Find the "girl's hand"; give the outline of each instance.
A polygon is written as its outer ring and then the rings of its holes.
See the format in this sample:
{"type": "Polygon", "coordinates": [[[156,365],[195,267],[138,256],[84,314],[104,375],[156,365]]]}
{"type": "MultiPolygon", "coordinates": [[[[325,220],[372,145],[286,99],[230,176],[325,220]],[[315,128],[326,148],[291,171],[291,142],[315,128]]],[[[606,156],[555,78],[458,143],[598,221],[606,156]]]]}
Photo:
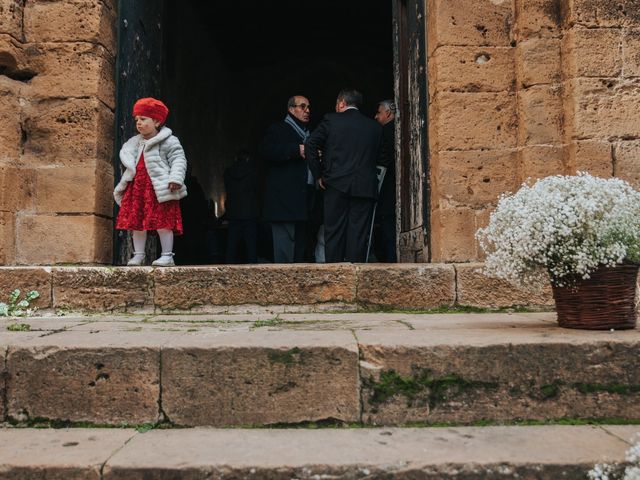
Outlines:
{"type": "Polygon", "coordinates": [[[180,189],[182,185],[174,182],[169,182],[168,186],[170,191],[176,191],[180,189]]]}

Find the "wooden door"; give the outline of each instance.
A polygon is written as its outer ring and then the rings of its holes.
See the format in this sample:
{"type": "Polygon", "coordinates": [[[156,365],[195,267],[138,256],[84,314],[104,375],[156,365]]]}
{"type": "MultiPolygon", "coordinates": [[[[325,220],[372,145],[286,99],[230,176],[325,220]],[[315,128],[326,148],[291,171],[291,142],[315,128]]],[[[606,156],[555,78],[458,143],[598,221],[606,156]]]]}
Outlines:
{"type": "MultiPolygon", "coordinates": [[[[118,156],[122,144],[136,132],[131,111],[134,103],[139,97],[161,97],[161,84],[162,62],[164,0],[119,0],[118,5],[118,51],[116,69],[116,144],[114,150],[114,168],[116,185],[121,175],[121,166],[118,156]]],[[[132,248],[126,231],[114,231],[114,264],[118,265],[125,264],[130,257],[132,248]]],[[[157,254],[156,242],[147,241],[147,260],[153,260],[157,254]]],[[[114,219],[118,212],[117,204],[114,213],[114,219]]]]}
{"type": "Polygon", "coordinates": [[[426,55],[426,33],[425,0],[394,0],[393,9],[394,35],[394,81],[395,94],[398,107],[398,118],[396,122],[396,142],[397,200],[398,259],[402,262],[430,262],[429,212],[430,213],[427,113],[428,111],[426,55]]]}

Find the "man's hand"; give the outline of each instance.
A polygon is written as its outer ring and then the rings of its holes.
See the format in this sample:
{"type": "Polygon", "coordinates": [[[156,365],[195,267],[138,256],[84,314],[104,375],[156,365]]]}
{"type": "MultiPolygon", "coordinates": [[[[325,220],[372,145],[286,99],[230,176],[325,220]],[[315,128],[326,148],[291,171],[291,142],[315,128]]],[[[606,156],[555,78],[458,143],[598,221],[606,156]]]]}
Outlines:
{"type": "Polygon", "coordinates": [[[305,149],[304,144],[301,144],[300,146],[299,144],[300,156],[303,158],[305,158],[305,149]]]}
{"type": "Polygon", "coordinates": [[[181,188],[181,184],[180,184],[173,182],[169,182],[168,186],[170,191],[173,192],[178,190],[181,188]]]}
{"type": "Polygon", "coordinates": [[[326,188],[325,186],[322,178],[318,178],[317,183],[321,190],[326,190],[326,188]]]}

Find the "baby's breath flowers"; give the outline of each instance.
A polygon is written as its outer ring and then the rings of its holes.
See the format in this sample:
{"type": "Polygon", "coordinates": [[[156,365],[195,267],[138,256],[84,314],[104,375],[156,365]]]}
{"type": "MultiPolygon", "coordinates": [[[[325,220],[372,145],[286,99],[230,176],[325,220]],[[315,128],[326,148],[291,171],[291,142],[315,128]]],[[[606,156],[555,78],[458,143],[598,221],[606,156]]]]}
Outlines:
{"type": "Polygon", "coordinates": [[[514,194],[502,195],[487,227],[479,230],[476,234],[481,246],[487,255],[485,262],[485,273],[518,284],[542,284],[550,279],[555,286],[567,286],[580,277],[585,279],[600,266],[614,266],[623,262],[640,263],[640,192],[635,190],[626,182],[618,178],[605,179],[592,176],[586,173],[580,173],[575,176],[552,176],[536,181],[533,185],[526,183],[514,194]]]}

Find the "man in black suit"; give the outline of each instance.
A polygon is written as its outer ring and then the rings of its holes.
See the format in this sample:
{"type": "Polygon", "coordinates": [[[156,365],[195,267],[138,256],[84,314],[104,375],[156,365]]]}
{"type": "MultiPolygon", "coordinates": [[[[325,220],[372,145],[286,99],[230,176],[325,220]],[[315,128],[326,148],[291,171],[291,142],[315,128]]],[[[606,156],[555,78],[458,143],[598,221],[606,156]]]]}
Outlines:
{"type": "Polygon", "coordinates": [[[325,253],[327,262],[365,262],[367,243],[373,206],[377,191],[376,163],[379,155],[382,132],[382,127],[375,121],[365,116],[358,110],[362,102],[362,94],[355,90],[345,89],[338,94],[334,113],[327,114],[306,142],[306,157],[310,168],[319,185],[324,190],[324,209],[325,253]]]}
{"type": "Polygon", "coordinates": [[[308,221],[308,190],[314,183],[304,158],[304,141],[310,135],[307,127],[310,117],[310,103],[306,97],[298,95],[288,99],[287,114],[284,120],[272,125],[267,131],[260,147],[260,154],[268,163],[263,213],[263,218],[271,224],[274,254],[274,262],[283,263],[302,262],[305,258],[307,219],[308,221]]]}
{"type": "Polygon", "coordinates": [[[376,216],[381,228],[381,239],[383,255],[383,260],[389,263],[397,262],[396,247],[396,221],[395,212],[396,203],[395,154],[395,122],[396,106],[393,100],[388,99],[380,102],[374,119],[383,126],[382,143],[379,164],[387,168],[377,203],[376,216]]]}

